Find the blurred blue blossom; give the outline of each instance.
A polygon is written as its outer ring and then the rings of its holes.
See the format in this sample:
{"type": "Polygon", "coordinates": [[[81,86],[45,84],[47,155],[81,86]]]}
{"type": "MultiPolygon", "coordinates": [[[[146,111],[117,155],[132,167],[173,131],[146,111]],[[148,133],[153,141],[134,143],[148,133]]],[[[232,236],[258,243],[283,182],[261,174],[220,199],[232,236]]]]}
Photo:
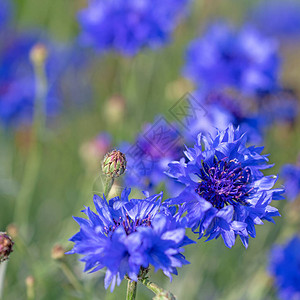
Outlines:
{"type": "Polygon", "coordinates": [[[0,0],[0,32],[7,23],[9,20],[11,16],[12,10],[12,3],[7,0],[0,0]]]}
{"type": "Polygon", "coordinates": [[[113,290],[116,284],[120,284],[125,275],[128,275],[132,280],[137,281],[142,268],[147,268],[152,264],[156,271],[160,269],[168,276],[172,278],[171,274],[177,274],[176,268],[188,263],[182,254],[183,246],[193,242],[185,236],[185,230],[183,226],[179,224],[166,207],[161,206],[162,193],[151,196],[147,195],[147,199],[128,199],[131,190],[126,188],[122,193],[121,197],[116,197],[112,199],[107,203],[105,197],[94,196],[94,203],[97,213],[92,212],[89,206],[82,211],[88,216],[88,219],[74,217],[80,226],[80,231],[69,240],[75,243],[74,247],[68,254],[78,253],[85,256],[80,260],[85,261],[85,271],[90,271],[94,272],[106,267],[105,289],[111,284],[111,290],[113,290]]]}
{"type": "Polygon", "coordinates": [[[48,57],[46,61],[46,74],[48,82],[48,90],[46,100],[46,112],[48,116],[52,116],[56,114],[60,106],[61,88],[59,84],[61,79],[62,75],[73,62],[75,55],[72,47],[52,42],[47,39],[41,39],[37,34],[11,34],[0,47],[0,120],[3,125],[15,127],[25,124],[31,123],[32,120],[36,95],[36,85],[34,71],[29,57],[30,51],[35,44],[41,43],[46,46],[48,53],[48,57]]]}
{"type": "Polygon", "coordinates": [[[184,68],[184,74],[198,85],[202,85],[208,89],[232,87],[247,93],[252,94],[263,91],[271,91],[277,88],[278,82],[279,62],[277,41],[273,39],[264,36],[251,26],[246,26],[238,32],[231,28],[228,24],[222,23],[216,23],[208,28],[204,35],[192,41],[188,48],[186,56],[186,64],[184,68]]]}
{"type": "Polygon", "coordinates": [[[141,133],[138,134],[133,144],[123,144],[122,151],[126,154],[127,164],[127,170],[123,177],[125,181],[125,185],[139,188],[153,193],[160,185],[165,184],[166,190],[169,194],[175,196],[182,190],[183,185],[175,182],[163,173],[168,170],[168,164],[172,161],[180,158],[183,148],[183,143],[175,124],[169,124],[162,118],[157,117],[155,122],[146,124],[141,133]]]}
{"type": "Polygon", "coordinates": [[[300,3],[296,1],[292,0],[287,0],[283,1],[279,0],[270,0],[261,2],[255,7],[250,15],[250,19],[260,30],[266,34],[278,37],[283,39],[286,41],[287,38],[295,39],[300,37],[300,3]]]}
{"type": "Polygon", "coordinates": [[[278,245],[274,246],[271,252],[270,257],[269,270],[271,274],[274,278],[276,287],[279,293],[280,299],[285,300],[300,300],[300,251],[299,253],[300,245],[300,239],[298,236],[294,236],[293,238],[284,245],[278,245]]]}
{"type": "Polygon", "coordinates": [[[286,197],[288,201],[294,201],[300,194],[300,165],[295,165],[287,164],[282,167],[281,172],[281,176],[284,181],[285,186],[286,190],[286,197]]]}
{"type": "Polygon", "coordinates": [[[264,118],[262,118],[260,114],[253,110],[252,103],[243,99],[239,99],[224,92],[213,91],[209,92],[205,92],[202,90],[198,90],[192,93],[196,100],[204,107],[207,112],[204,116],[201,110],[196,110],[192,108],[188,108],[187,115],[183,121],[187,125],[183,131],[185,142],[188,146],[195,143],[196,140],[199,133],[215,135],[218,130],[225,130],[231,122],[235,127],[240,126],[241,132],[247,132],[248,142],[261,143],[263,140],[263,136],[265,124],[264,118]]]}
{"type": "Polygon", "coordinates": [[[188,225],[195,233],[199,233],[199,238],[205,236],[210,240],[222,236],[226,246],[231,248],[234,244],[237,236],[239,236],[244,246],[248,247],[249,236],[254,238],[256,234],[255,225],[263,224],[263,220],[274,222],[272,218],[279,215],[278,210],[270,205],[272,199],[277,200],[282,199],[283,189],[271,189],[277,180],[277,176],[264,176],[260,170],[272,167],[267,162],[267,155],[261,155],[263,147],[246,147],[247,136],[231,125],[226,130],[218,132],[216,138],[206,137],[200,134],[194,148],[187,148],[185,155],[188,162],[183,159],[171,163],[168,175],[186,185],[185,189],[178,197],[167,200],[171,204],[182,204],[180,209],[182,213],[187,212],[186,217],[188,225]]]}
{"type": "Polygon", "coordinates": [[[101,51],[110,50],[114,50],[123,54],[131,56],[137,54],[142,48],[147,47],[155,49],[163,45],[169,41],[171,34],[175,28],[181,16],[184,15],[187,5],[190,0],[166,0],[162,1],[156,0],[112,0],[108,1],[104,0],[92,0],[87,8],[82,10],[79,14],[79,19],[82,29],[82,33],[80,39],[82,44],[94,47],[101,51]]]}

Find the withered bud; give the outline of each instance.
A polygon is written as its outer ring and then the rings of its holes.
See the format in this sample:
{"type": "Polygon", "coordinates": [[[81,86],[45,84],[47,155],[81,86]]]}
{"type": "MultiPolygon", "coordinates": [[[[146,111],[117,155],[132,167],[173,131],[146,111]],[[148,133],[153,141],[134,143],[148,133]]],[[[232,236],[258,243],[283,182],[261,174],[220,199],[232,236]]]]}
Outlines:
{"type": "Polygon", "coordinates": [[[63,258],[65,255],[66,250],[60,245],[58,244],[56,245],[52,248],[51,255],[52,259],[58,260],[63,258]]]}

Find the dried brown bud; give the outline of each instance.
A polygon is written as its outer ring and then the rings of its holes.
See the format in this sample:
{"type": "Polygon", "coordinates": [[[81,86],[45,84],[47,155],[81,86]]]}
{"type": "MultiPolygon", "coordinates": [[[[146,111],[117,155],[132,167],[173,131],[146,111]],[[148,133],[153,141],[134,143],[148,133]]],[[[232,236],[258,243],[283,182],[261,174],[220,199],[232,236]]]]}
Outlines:
{"type": "Polygon", "coordinates": [[[60,245],[59,244],[55,245],[52,249],[51,253],[51,257],[56,260],[62,259],[64,257],[66,250],[60,245]]]}
{"type": "Polygon", "coordinates": [[[0,263],[8,259],[11,252],[13,252],[13,247],[14,243],[10,237],[10,236],[7,235],[6,232],[0,232],[0,263]]]}

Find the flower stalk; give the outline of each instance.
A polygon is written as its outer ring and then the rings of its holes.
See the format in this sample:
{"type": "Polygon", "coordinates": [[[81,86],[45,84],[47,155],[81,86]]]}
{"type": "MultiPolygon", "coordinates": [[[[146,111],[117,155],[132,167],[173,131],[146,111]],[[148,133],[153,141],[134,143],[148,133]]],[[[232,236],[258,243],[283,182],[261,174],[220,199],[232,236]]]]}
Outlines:
{"type": "Polygon", "coordinates": [[[127,293],[126,300],[135,300],[136,298],[137,286],[137,282],[136,282],[132,280],[128,280],[127,289],[127,293]]]}

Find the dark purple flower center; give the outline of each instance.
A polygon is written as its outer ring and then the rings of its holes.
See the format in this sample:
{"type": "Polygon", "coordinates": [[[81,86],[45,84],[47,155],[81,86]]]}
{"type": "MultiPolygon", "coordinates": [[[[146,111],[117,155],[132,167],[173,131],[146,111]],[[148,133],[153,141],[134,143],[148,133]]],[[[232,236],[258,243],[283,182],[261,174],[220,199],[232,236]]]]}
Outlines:
{"type": "Polygon", "coordinates": [[[115,220],[116,219],[113,220],[114,224],[115,225],[110,225],[109,227],[105,226],[104,229],[107,236],[111,236],[111,235],[119,226],[123,227],[127,235],[128,235],[136,231],[138,227],[142,226],[146,227],[150,227],[151,225],[151,215],[149,214],[146,218],[140,219],[139,218],[135,220],[135,221],[130,218],[128,214],[127,213],[125,218],[119,217],[119,219],[115,220]]]}
{"type": "Polygon", "coordinates": [[[253,188],[249,187],[251,176],[249,168],[242,168],[241,164],[233,160],[228,161],[228,159],[217,160],[215,157],[213,167],[204,162],[202,163],[202,167],[197,175],[200,179],[199,185],[196,189],[197,193],[206,200],[210,202],[215,208],[220,209],[227,205],[239,205],[237,204],[247,205],[247,201],[246,199],[253,188]]]}

